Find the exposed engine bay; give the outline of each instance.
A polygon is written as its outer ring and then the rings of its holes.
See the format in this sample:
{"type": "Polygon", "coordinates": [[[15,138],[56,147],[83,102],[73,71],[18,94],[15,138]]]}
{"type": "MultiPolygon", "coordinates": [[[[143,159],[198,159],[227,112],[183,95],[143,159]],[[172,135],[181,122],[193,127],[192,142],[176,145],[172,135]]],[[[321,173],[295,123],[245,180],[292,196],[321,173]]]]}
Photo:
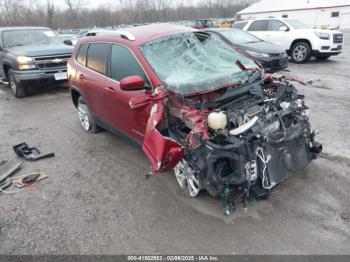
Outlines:
{"type": "Polygon", "coordinates": [[[283,76],[276,77],[269,75],[259,81],[240,85],[239,88],[227,88],[223,93],[215,93],[189,98],[168,97],[166,113],[167,123],[162,129],[162,134],[180,143],[184,147],[183,159],[174,167],[175,174],[180,185],[191,197],[197,196],[200,190],[205,189],[211,196],[223,198],[225,214],[230,214],[234,209],[235,200],[241,200],[245,206],[250,197],[264,199],[274,187],[303,168],[322,151],[322,146],[315,139],[315,133],[311,129],[308,116],[309,108],[305,105],[303,95],[298,94],[296,88],[283,76]]]}

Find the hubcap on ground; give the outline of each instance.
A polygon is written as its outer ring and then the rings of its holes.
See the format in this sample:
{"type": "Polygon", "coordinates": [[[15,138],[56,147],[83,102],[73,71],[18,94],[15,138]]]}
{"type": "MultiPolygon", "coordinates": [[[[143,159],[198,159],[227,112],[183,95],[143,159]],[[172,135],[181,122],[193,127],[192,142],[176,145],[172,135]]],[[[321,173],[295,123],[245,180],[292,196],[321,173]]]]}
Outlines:
{"type": "Polygon", "coordinates": [[[295,47],[293,51],[293,56],[294,60],[298,61],[299,62],[304,60],[307,55],[307,49],[306,47],[302,45],[299,45],[295,47]]]}
{"type": "Polygon", "coordinates": [[[78,111],[79,119],[81,123],[81,124],[86,131],[90,130],[91,126],[91,122],[89,110],[86,104],[79,100],[78,103],[78,111]]]}
{"type": "Polygon", "coordinates": [[[174,169],[175,175],[178,182],[180,186],[183,190],[187,190],[189,194],[191,197],[195,197],[199,194],[200,188],[198,176],[193,168],[190,167],[186,160],[181,160],[174,169]]]}

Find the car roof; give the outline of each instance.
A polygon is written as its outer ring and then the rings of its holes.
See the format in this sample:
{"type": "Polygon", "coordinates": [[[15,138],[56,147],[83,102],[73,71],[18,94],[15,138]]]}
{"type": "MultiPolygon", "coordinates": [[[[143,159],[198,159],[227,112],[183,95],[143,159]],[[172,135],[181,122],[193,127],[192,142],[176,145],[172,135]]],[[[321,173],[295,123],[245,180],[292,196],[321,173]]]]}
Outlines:
{"type": "MultiPolygon", "coordinates": [[[[179,25],[162,23],[160,24],[153,24],[141,26],[126,28],[120,30],[116,30],[116,34],[121,31],[127,32],[134,36],[135,40],[132,42],[137,46],[139,46],[157,39],[167,36],[179,33],[186,32],[199,31],[190,27],[186,27],[179,25]]],[[[114,37],[110,34],[105,35],[101,34],[93,37],[97,40],[104,40],[108,37],[114,37]]],[[[115,38],[118,39],[120,38],[115,38]]]]}
{"type": "Polygon", "coordinates": [[[21,30],[31,30],[36,29],[51,30],[50,28],[46,27],[0,27],[0,31],[7,31],[12,30],[10,31],[21,30]]]}

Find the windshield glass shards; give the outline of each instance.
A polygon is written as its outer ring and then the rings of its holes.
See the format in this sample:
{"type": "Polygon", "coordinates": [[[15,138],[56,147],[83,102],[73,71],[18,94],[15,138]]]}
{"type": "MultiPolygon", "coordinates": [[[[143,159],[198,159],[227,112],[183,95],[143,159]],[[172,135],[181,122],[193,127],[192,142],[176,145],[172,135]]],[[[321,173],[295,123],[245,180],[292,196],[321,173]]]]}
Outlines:
{"type": "Polygon", "coordinates": [[[40,29],[41,30],[22,30],[4,31],[3,36],[4,46],[7,47],[26,46],[30,45],[51,44],[62,44],[62,40],[52,31],[48,29],[47,30],[43,29],[44,30],[40,29]]]}
{"type": "Polygon", "coordinates": [[[258,68],[255,62],[233,50],[217,37],[211,36],[205,33],[195,32],[187,32],[173,35],[155,40],[140,47],[141,51],[166,88],[178,94],[185,95],[201,92],[247,81],[252,74],[250,70],[244,70],[236,64],[237,60],[247,68],[258,68]]]}

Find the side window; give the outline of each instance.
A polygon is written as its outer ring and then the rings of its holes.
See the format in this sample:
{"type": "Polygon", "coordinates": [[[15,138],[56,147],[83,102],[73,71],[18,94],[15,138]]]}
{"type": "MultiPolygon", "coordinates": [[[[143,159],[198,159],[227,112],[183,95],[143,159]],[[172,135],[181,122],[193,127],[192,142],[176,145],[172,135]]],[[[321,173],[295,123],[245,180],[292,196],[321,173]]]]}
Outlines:
{"type": "Polygon", "coordinates": [[[239,29],[243,29],[247,23],[248,22],[241,22],[237,23],[234,23],[232,27],[233,28],[239,29]]]}
{"type": "Polygon", "coordinates": [[[268,31],[269,20],[261,20],[259,21],[254,21],[250,26],[248,30],[249,31],[268,31]]]}
{"type": "Polygon", "coordinates": [[[85,66],[86,66],[86,56],[89,44],[83,44],[79,49],[76,56],[76,59],[78,62],[79,63],[85,66]]]}
{"type": "Polygon", "coordinates": [[[144,72],[139,63],[129,49],[123,46],[119,45],[112,45],[111,56],[110,77],[115,80],[119,81],[125,77],[130,76],[134,76],[136,75],[142,77],[148,84],[148,80],[144,72]]]}
{"type": "Polygon", "coordinates": [[[98,72],[102,74],[107,74],[107,60],[108,56],[109,44],[103,44],[98,43],[96,44],[90,44],[87,53],[87,67],[98,72]]]}
{"type": "Polygon", "coordinates": [[[282,22],[278,20],[270,20],[269,24],[268,31],[279,31],[281,27],[286,27],[286,25],[282,22]]]}

